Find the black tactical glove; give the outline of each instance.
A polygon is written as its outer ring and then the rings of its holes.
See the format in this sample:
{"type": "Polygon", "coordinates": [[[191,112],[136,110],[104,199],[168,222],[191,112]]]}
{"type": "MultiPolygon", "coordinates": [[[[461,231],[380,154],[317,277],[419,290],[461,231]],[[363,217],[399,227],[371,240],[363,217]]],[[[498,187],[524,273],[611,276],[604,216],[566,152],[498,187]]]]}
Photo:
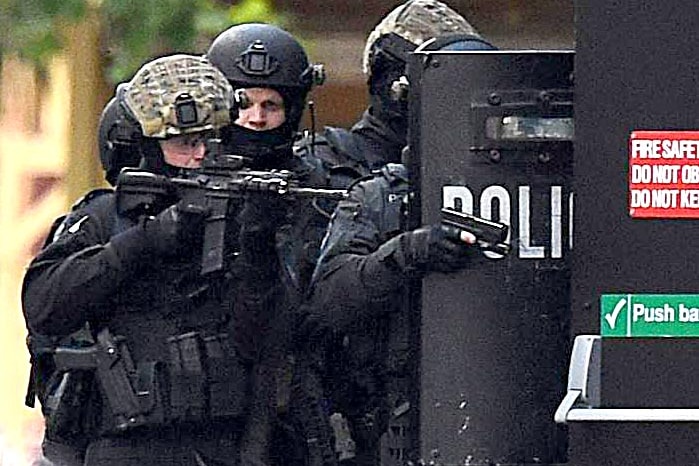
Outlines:
{"type": "Polygon", "coordinates": [[[286,218],[286,212],[288,205],[280,195],[275,193],[256,193],[247,195],[242,208],[237,218],[238,222],[245,230],[250,231],[270,233],[275,231],[283,223],[286,218]]]}
{"type": "Polygon", "coordinates": [[[236,218],[240,226],[239,238],[240,255],[237,262],[248,278],[261,284],[276,274],[278,269],[278,261],[276,247],[276,231],[285,222],[287,204],[277,193],[256,193],[250,195],[246,198],[241,211],[236,218]]]}
{"type": "Polygon", "coordinates": [[[184,199],[167,208],[156,216],[146,219],[143,226],[146,243],[155,254],[162,256],[171,256],[190,253],[198,249],[195,245],[201,245],[203,221],[206,213],[202,207],[189,203],[184,199]]]}
{"type": "Polygon", "coordinates": [[[242,253],[254,256],[262,254],[267,254],[274,250],[276,233],[278,227],[282,225],[286,218],[286,204],[278,194],[272,193],[258,193],[247,196],[237,220],[240,225],[240,234],[239,239],[242,253]]]}
{"type": "Polygon", "coordinates": [[[436,271],[441,272],[453,272],[465,268],[470,262],[475,250],[473,246],[462,239],[460,231],[453,227],[438,224],[419,228],[399,235],[385,243],[380,249],[389,248],[393,250],[389,256],[402,271],[407,273],[436,271]]]}
{"type": "Polygon", "coordinates": [[[133,271],[151,263],[154,257],[171,257],[175,256],[188,257],[197,252],[201,252],[201,245],[203,221],[205,214],[202,208],[191,205],[185,201],[181,201],[169,207],[156,216],[141,219],[138,224],[112,237],[106,246],[107,250],[113,252],[109,256],[115,261],[115,265],[125,271],[133,271]]]}

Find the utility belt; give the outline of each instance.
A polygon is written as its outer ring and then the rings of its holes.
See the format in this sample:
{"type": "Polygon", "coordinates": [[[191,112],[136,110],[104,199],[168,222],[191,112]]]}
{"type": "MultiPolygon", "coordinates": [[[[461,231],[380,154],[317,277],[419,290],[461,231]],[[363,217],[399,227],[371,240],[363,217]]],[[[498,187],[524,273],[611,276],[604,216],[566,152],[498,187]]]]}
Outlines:
{"type": "Polygon", "coordinates": [[[139,426],[153,426],[183,422],[194,423],[210,419],[242,417],[245,413],[249,389],[250,367],[237,356],[227,333],[205,336],[196,331],[168,338],[168,356],[166,361],[145,361],[135,364],[123,338],[114,336],[105,328],[97,334],[95,344],[84,348],[57,347],[53,356],[58,371],[68,374],[76,372],[92,372],[100,390],[102,402],[102,419],[100,431],[113,433],[124,432],[139,426]]]}

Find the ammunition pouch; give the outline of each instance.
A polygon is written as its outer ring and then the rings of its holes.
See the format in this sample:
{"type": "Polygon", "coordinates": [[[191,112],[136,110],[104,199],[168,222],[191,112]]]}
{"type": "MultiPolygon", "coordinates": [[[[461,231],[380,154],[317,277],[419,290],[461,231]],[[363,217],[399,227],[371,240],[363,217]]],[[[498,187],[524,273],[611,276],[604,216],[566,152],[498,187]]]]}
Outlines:
{"type": "Polygon", "coordinates": [[[236,353],[227,333],[203,337],[196,331],[168,338],[169,354],[170,415],[173,420],[196,421],[208,418],[231,417],[239,417],[245,414],[249,392],[250,368],[236,353]]]}

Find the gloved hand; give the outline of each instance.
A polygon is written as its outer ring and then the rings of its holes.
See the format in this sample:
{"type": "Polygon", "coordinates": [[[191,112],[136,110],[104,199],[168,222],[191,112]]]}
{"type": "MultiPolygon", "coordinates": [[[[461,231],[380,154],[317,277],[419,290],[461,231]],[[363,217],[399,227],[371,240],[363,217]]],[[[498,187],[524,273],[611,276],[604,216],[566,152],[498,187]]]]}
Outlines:
{"type": "Polygon", "coordinates": [[[283,224],[286,219],[286,211],[287,205],[279,195],[274,193],[256,193],[246,197],[242,209],[238,215],[237,220],[240,226],[240,243],[242,252],[249,247],[252,252],[262,253],[270,246],[273,247],[277,228],[283,224]]]}
{"type": "Polygon", "coordinates": [[[453,227],[438,224],[423,227],[402,234],[391,240],[397,242],[393,259],[404,272],[417,271],[424,271],[453,272],[467,267],[476,249],[473,245],[476,239],[472,234],[461,231],[453,227]]]}
{"type": "Polygon", "coordinates": [[[203,228],[203,222],[206,212],[202,207],[189,203],[185,199],[167,208],[155,217],[145,220],[144,229],[146,241],[150,249],[158,255],[171,256],[195,251],[199,248],[193,247],[193,243],[200,244],[203,228]]]}
{"type": "Polygon", "coordinates": [[[246,196],[243,206],[237,218],[238,222],[244,230],[248,231],[272,233],[283,223],[286,218],[287,203],[283,200],[281,196],[275,193],[254,193],[246,196]]]}
{"type": "Polygon", "coordinates": [[[277,266],[276,239],[276,231],[286,220],[286,213],[287,203],[278,195],[274,193],[256,193],[250,195],[246,198],[241,211],[238,215],[237,220],[240,226],[239,235],[240,257],[238,261],[251,267],[248,272],[252,275],[264,277],[274,274],[277,266]]]}

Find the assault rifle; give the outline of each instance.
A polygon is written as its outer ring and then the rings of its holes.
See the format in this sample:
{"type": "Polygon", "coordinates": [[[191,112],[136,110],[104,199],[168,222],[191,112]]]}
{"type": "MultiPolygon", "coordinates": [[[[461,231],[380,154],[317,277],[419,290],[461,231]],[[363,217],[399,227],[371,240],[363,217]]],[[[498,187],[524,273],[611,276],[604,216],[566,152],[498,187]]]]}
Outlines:
{"type": "Polygon", "coordinates": [[[510,246],[507,242],[507,237],[510,229],[507,225],[449,208],[445,207],[441,209],[442,219],[442,224],[454,227],[460,230],[472,233],[476,238],[476,243],[482,250],[491,251],[504,255],[509,254],[510,246]]]}
{"type": "Polygon", "coordinates": [[[199,173],[191,179],[181,178],[171,178],[132,168],[123,169],[119,176],[117,184],[119,208],[121,212],[137,209],[144,213],[156,213],[164,207],[182,199],[204,213],[205,219],[201,275],[206,275],[223,270],[227,217],[231,204],[242,199],[247,195],[257,193],[269,193],[291,199],[300,198],[322,198],[340,200],[347,196],[347,190],[300,186],[296,173],[286,170],[253,170],[244,166],[245,161],[243,157],[231,155],[219,155],[205,161],[199,173]]]}

